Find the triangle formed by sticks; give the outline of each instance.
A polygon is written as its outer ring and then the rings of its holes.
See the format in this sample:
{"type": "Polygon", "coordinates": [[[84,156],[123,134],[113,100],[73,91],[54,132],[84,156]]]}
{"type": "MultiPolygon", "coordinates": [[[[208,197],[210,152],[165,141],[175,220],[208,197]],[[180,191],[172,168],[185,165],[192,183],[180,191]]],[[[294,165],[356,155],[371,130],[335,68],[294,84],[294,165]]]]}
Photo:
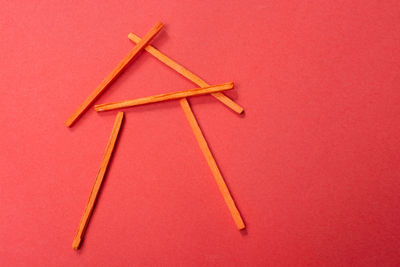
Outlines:
{"type": "MultiPolygon", "coordinates": [[[[71,127],[106,89],[121,73],[128,65],[143,49],[159,60],[180,74],[200,87],[195,89],[158,95],[137,99],[113,103],[97,105],[95,107],[95,111],[104,111],[173,99],[179,99],[182,108],[191,127],[202,152],[204,155],[222,195],[238,229],[240,230],[245,229],[245,225],[220,171],[188,102],[186,97],[197,95],[206,94],[210,94],[218,100],[239,114],[243,112],[243,108],[221,92],[233,88],[233,82],[211,86],[203,80],[149,44],[149,43],[162,28],[164,23],[159,22],[142,38],[131,32],[127,37],[137,45],[124,57],[124,58],[117,66],[96,88],[65,122],[66,126],[71,127]]],[[[87,226],[110,159],[121,127],[124,114],[119,112],[116,118],[109,142],[108,142],[101,166],[87,204],[72,245],[73,249],[78,249],[87,226]]]]}

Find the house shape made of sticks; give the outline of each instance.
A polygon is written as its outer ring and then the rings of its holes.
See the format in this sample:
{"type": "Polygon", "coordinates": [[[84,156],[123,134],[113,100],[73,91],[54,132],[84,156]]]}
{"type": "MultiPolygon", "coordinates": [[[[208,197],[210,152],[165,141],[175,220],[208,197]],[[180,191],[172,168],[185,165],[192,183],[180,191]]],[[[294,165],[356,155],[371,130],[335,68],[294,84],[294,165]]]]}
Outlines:
{"type": "MultiPolygon", "coordinates": [[[[200,87],[195,89],[153,96],[137,99],[108,104],[96,105],[94,110],[99,111],[110,110],[173,99],[179,99],[182,108],[191,127],[202,152],[210,168],[219,189],[231,214],[236,225],[239,230],[245,229],[245,225],[241,215],[232,197],[204,136],[187,99],[190,96],[205,94],[210,94],[237,113],[242,114],[243,108],[231,99],[222,93],[222,91],[232,89],[233,82],[212,86],[149,44],[151,41],[163,27],[163,23],[158,22],[147,33],[143,38],[131,33],[127,37],[137,45],[127,54],[117,66],[98,86],[74,112],[65,122],[66,126],[71,127],[121,73],[136,57],[143,50],[144,50],[180,74],[200,87]]],[[[83,214],[72,245],[73,249],[79,249],[81,242],[89,221],[109,162],[123,121],[124,112],[118,112],[114,124],[110,138],[105,151],[100,169],[97,176],[85,210],[83,214]]]]}

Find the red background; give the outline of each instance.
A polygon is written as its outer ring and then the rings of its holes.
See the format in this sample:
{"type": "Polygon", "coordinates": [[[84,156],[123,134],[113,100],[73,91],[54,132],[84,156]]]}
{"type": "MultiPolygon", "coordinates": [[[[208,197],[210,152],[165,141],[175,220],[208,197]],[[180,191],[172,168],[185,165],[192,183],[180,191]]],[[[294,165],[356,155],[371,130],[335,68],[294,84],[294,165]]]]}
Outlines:
{"type": "MultiPolygon", "coordinates": [[[[400,3],[395,1],[168,1],[2,1],[0,12],[0,126],[0,261],[2,266],[274,266],[394,266],[400,264],[399,248],[400,102],[400,3]],[[71,244],[97,173],[116,113],[110,112],[98,114],[91,108],[70,130],[64,126],[64,121],[134,45],[126,36],[131,31],[142,36],[159,20],[167,24],[152,44],[212,84],[235,81],[235,90],[226,93],[245,108],[246,114],[240,117],[210,96],[191,97],[190,102],[224,176],[248,226],[247,232],[240,233],[236,228],[178,102],[174,101],[126,109],[126,120],[81,250],[73,252],[71,244]]],[[[142,53],[97,102],[102,103],[197,87],[149,55],[142,53]]]]}

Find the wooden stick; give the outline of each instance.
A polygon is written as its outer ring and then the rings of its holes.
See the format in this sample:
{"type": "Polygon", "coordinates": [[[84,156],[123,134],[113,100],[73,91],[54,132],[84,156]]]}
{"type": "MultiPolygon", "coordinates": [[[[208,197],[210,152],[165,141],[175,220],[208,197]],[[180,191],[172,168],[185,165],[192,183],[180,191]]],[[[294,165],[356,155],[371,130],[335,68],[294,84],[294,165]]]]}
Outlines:
{"type": "Polygon", "coordinates": [[[136,106],[145,104],[152,103],[181,98],[198,95],[202,95],[210,93],[222,91],[229,90],[233,88],[233,82],[212,86],[202,88],[198,88],[194,89],[157,95],[119,102],[95,105],[94,109],[97,111],[107,111],[116,109],[136,106]]]}
{"type": "Polygon", "coordinates": [[[162,28],[163,24],[159,21],[145,36],[123,59],[111,73],[105,78],[87,98],[74,112],[70,117],[66,120],[65,125],[69,127],[85,112],[88,108],[105,90],[111,83],[111,82],[115,80],[127,66],[144,48],[155,36],[162,28]]]}
{"type": "Polygon", "coordinates": [[[191,127],[199,145],[213,174],[216,182],[221,193],[230,211],[234,221],[238,229],[240,230],[245,228],[245,225],[239,211],[236,206],[234,201],[224,180],[219,169],[215,160],[210,150],[206,140],[198,124],[196,119],[186,98],[182,98],[180,101],[181,106],[191,127]]]}
{"type": "MultiPolygon", "coordinates": [[[[188,70],[161,52],[151,45],[147,45],[144,49],[155,57],[162,62],[182,75],[186,78],[201,87],[206,87],[211,86],[199,77],[188,70]]],[[[239,114],[241,114],[244,110],[243,108],[221,92],[217,92],[212,94],[215,98],[239,114]]],[[[132,33],[131,32],[128,36],[129,39],[136,43],[140,43],[141,39],[140,37],[132,33]]]]}
{"type": "Polygon", "coordinates": [[[106,147],[102,162],[90,195],[89,199],[84,212],[81,219],[78,229],[73,241],[72,248],[76,250],[79,249],[80,244],[83,236],[85,232],[90,218],[100,189],[110,160],[112,155],[113,149],[114,149],[121,126],[124,114],[123,112],[119,112],[116,117],[110,138],[106,147]]]}

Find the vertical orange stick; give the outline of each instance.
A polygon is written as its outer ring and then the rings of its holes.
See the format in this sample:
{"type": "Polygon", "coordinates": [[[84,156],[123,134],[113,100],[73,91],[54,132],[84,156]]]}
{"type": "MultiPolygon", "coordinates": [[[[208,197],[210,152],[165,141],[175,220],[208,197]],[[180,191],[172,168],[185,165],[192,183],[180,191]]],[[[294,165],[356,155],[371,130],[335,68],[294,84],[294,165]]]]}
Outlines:
{"type": "Polygon", "coordinates": [[[234,221],[238,229],[240,230],[245,228],[245,225],[239,211],[236,206],[234,201],[224,180],[219,169],[215,160],[210,150],[206,140],[198,124],[196,119],[186,98],[182,98],[180,101],[181,106],[187,118],[199,145],[202,151],[211,170],[220,191],[230,211],[234,221]]]}
{"type": "Polygon", "coordinates": [[[66,120],[65,125],[69,127],[82,115],[95,100],[97,98],[101,95],[104,91],[119,75],[127,66],[144,48],[155,36],[162,28],[163,26],[162,22],[158,22],[145,36],[123,59],[111,73],[105,78],[87,98],[74,112],[70,117],[66,120]]]}
{"type": "Polygon", "coordinates": [[[111,158],[114,147],[117,140],[118,134],[120,130],[123,118],[124,112],[119,112],[116,117],[110,138],[106,147],[106,148],[101,165],[94,184],[87,204],[84,212],[81,219],[80,223],[73,241],[72,248],[76,250],[80,248],[79,247],[91,216],[101,185],[107,169],[107,167],[111,158]]]}
{"type": "MultiPolygon", "coordinates": [[[[206,87],[211,86],[196,75],[161,52],[152,46],[148,44],[144,49],[156,58],[168,66],[176,71],[189,80],[201,87],[206,87]]],[[[221,92],[217,92],[212,94],[215,98],[239,114],[243,113],[243,108],[235,102],[221,92]]],[[[128,36],[129,39],[136,43],[140,43],[141,39],[140,37],[132,33],[131,32],[128,36]]]]}

